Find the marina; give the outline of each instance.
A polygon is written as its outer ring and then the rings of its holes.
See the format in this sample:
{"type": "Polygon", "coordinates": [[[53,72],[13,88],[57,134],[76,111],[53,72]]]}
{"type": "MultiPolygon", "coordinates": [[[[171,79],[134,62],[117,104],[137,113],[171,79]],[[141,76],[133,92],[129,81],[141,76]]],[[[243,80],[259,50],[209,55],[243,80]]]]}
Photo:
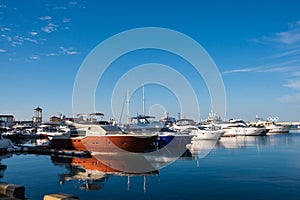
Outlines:
{"type": "MultiPolygon", "coordinates": [[[[139,120],[133,126],[119,125],[112,121],[105,121],[103,113],[80,114],[75,118],[53,117],[47,122],[42,122],[42,109],[38,107],[34,111],[34,121],[16,124],[12,121],[3,125],[0,142],[1,148],[1,173],[0,182],[10,185],[15,184],[17,194],[23,195],[22,199],[45,199],[74,197],[80,199],[91,199],[102,198],[107,199],[132,198],[149,199],[150,197],[168,199],[174,198],[189,199],[196,195],[202,198],[209,199],[230,198],[237,190],[247,193],[246,199],[255,198],[248,193],[261,194],[258,199],[273,199],[272,195],[286,196],[290,199],[297,199],[299,191],[297,177],[291,175],[292,172],[299,174],[300,134],[297,124],[288,123],[282,124],[272,121],[267,122],[260,119],[255,123],[247,123],[240,119],[232,119],[224,121],[214,113],[210,113],[206,120],[199,122],[190,119],[168,120],[169,115],[154,123],[150,119],[154,117],[140,115],[131,119],[139,120]],[[161,193],[162,189],[171,187],[181,192],[171,193],[161,193]],[[266,192],[277,188],[276,192],[271,195],[266,192]],[[273,165],[281,165],[285,168],[272,168],[273,165]],[[287,194],[286,187],[294,190],[287,194]],[[34,182],[30,181],[31,176],[36,177],[34,182]],[[13,174],[19,174],[16,178],[13,174]]],[[[4,194],[9,195],[16,193],[4,189],[4,194]]],[[[11,118],[13,115],[5,115],[11,118]]]]}
{"type": "Polygon", "coordinates": [[[170,154],[154,158],[146,155],[139,156],[116,154],[102,154],[82,156],[75,156],[71,154],[52,154],[44,155],[39,152],[31,153],[25,152],[2,154],[1,159],[1,182],[13,183],[26,187],[25,196],[30,199],[42,199],[46,194],[61,193],[71,194],[82,199],[99,199],[138,198],[142,199],[157,198],[169,199],[174,198],[189,199],[196,196],[207,199],[233,198],[254,199],[269,199],[280,198],[297,199],[300,191],[299,179],[300,135],[299,131],[293,131],[289,134],[279,134],[267,136],[249,136],[223,137],[219,140],[197,140],[187,146],[187,151],[174,161],[170,162],[170,154]],[[134,163],[140,163],[147,172],[130,172],[135,169],[134,163]],[[166,192],[170,187],[179,192],[173,193],[172,191],[166,192]],[[30,178],[35,176],[35,182],[30,178]],[[157,165],[162,167],[157,170],[157,165]]]}
{"type": "Polygon", "coordinates": [[[224,199],[263,200],[300,200],[300,58],[300,1],[194,1],[88,1],[84,0],[42,1],[32,1],[0,0],[0,78],[1,82],[0,119],[0,200],[104,200],[125,199],[156,200],[193,199],[216,200],[224,199]]]}

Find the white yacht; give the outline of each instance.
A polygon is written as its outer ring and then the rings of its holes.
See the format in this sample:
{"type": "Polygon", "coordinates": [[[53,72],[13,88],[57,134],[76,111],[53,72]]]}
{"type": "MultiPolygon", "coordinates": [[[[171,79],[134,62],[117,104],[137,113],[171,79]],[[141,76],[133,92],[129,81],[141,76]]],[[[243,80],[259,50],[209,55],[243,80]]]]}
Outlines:
{"type": "Polygon", "coordinates": [[[216,128],[213,125],[211,128],[207,128],[200,126],[198,126],[198,129],[194,130],[192,130],[190,134],[195,136],[191,139],[194,140],[219,140],[221,137],[225,132],[226,131],[216,128]]]}
{"type": "Polygon", "coordinates": [[[53,127],[52,125],[42,124],[39,128],[38,126],[37,133],[35,134],[40,135],[45,135],[50,137],[59,136],[69,136],[70,134],[70,128],[68,126],[64,126],[60,125],[61,126],[53,127]]]}
{"type": "Polygon", "coordinates": [[[278,119],[276,121],[272,120],[264,120],[260,118],[257,118],[257,121],[255,125],[257,127],[264,127],[269,130],[267,133],[267,135],[279,133],[289,133],[290,129],[291,129],[291,125],[281,125],[276,123],[276,122],[278,119]]]}
{"type": "Polygon", "coordinates": [[[198,128],[195,121],[192,119],[180,119],[176,121],[177,122],[173,124],[171,128],[172,130],[181,132],[185,133],[189,133],[193,130],[197,130],[198,128]]]}
{"type": "Polygon", "coordinates": [[[264,127],[251,127],[242,120],[240,119],[231,119],[227,122],[225,122],[221,124],[219,124],[225,132],[223,136],[239,136],[237,135],[246,136],[257,136],[262,135],[266,132],[266,128],[264,127]]]}

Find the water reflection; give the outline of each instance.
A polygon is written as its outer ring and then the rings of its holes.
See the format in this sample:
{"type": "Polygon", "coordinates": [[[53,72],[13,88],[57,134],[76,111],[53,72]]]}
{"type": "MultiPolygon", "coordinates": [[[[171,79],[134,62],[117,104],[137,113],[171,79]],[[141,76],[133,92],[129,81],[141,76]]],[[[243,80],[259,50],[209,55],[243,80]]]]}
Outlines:
{"type": "MultiPolygon", "coordinates": [[[[201,186],[212,192],[219,191],[228,185],[227,190],[230,194],[249,186],[241,184],[241,180],[234,179],[234,177],[242,177],[245,182],[259,182],[263,179],[263,187],[266,181],[272,182],[273,179],[294,180],[294,175],[299,168],[299,160],[295,159],[299,157],[299,151],[300,133],[266,136],[241,136],[230,138],[222,138],[218,140],[204,140],[192,141],[179,139],[173,145],[161,148],[160,154],[117,154],[109,153],[95,154],[88,158],[51,156],[51,162],[43,156],[31,156],[32,160],[28,161],[30,155],[22,154],[16,156],[6,155],[0,158],[3,163],[7,164],[8,171],[5,165],[0,165],[0,179],[5,182],[16,183],[31,188],[35,188],[34,193],[40,193],[39,197],[43,195],[43,185],[49,185],[53,190],[68,193],[80,194],[87,199],[97,199],[100,193],[88,192],[94,190],[101,191],[102,198],[109,198],[111,194],[115,192],[114,197],[131,198],[133,193],[140,192],[138,188],[143,188],[144,192],[150,188],[152,193],[145,198],[160,198],[162,190],[173,188],[175,197],[177,195],[176,190],[186,192],[198,191],[201,186]],[[161,171],[161,167],[166,166],[174,160],[178,160],[176,149],[186,144],[186,150],[175,164],[161,171]],[[200,170],[195,167],[194,159],[201,162],[200,170]],[[179,180],[186,179],[187,187],[183,187],[179,180]],[[44,176],[37,176],[41,172],[51,178],[45,180],[44,176]],[[210,187],[213,183],[217,185],[218,190],[210,187]],[[140,183],[142,187],[135,187],[135,183],[140,183]],[[35,181],[32,181],[32,174],[35,174],[35,181]],[[123,179],[127,185],[120,184],[123,179]],[[206,182],[210,182],[209,186],[205,188],[206,182]],[[22,176],[15,175],[22,171],[22,176]],[[125,193],[126,188],[132,192],[125,193]],[[105,187],[106,192],[102,189],[105,185],[110,187],[105,187]],[[256,153],[260,151],[264,153],[256,153]],[[276,165],[280,167],[272,167],[276,165]]],[[[253,187],[253,192],[261,192],[260,187],[253,187]]],[[[219,194],[218,198],[222,198],[222,194],[219,194]]]]}
{"type": "Polygon", "coordinates": [[[2,165],[2,160],[5,159],[9,158],[13,155],[10,153],[8,154],[0,154],[0,178],[3,178],[4,177],[4,173],[7,168],[7,165],[3,164],[2,165]]]}
{"type": "Polygon", "coordinates": [[[197,159],[199,158],[201,159],[205,157],[213,150],[215,146],[218,142],[218,140],[195,140],[186,146],[189,151],[193,157],[193,159],[197,159]]]}
{"type": "MultiPolygon", "coordinates": [[[[143,154],[121,153],[99,153],[87,158],[51,156],[51,160],[54,165],[64,166],[69,172],[58,175],[60,178],[59,183],[62,185],[71,182],[77,186],[77,188],[87,190],[101,190],[108,179],[112,176],[124,176],[128,177],[128,190],[130,187],[130,177],[137,176],[144,176],[144,192],[146,189],[146,176],[156,176],[160,173],[159,169],[174,159],[178,160],[175,149],[177,145],[164,148],[162,148],[159,155],[152,154],[148,155],[143,154]],[[135,169],[143,169],[142,171],[138,171],[135,169]]],[[[194,141],[186,145],[186,150],[180,157],[181,160],[193,160],[205,157],[214,147],[218,140],[197,140],[199,141],[194,141]]]]}
{"type": "Polygon", "coordinates": [[[250,147],[257,147],[258,149],[262,146],[265,146],[268,142],[268,138],[271,136],[237,136],[235,137],[224,137],[219,141],[218,146],[220,148],[232,149],[236,149],[250,147]]]}
{"type": "MultiPolygon", "coordinates": [[[[80,189],[91,190],[100,190],[104,186],[104,182],[112,175],[123,176],[127,176],[129,181],[131,176],[149,176],[158,175],[159,171],[154,168],[148,160],[147,161],[143,155],[135,154],[136,155],[113,154],[100,154],[87,158],[75,158],[61,157],[51,156],[51,159],[54,165],[61,165],[65,167],[68,171],[68,173],[60,174],[60,184],[65,184],[65,182],[72,182],[80,185],[76,186],[80,189]],[[135,168],[137,164],[142,165],[146,168],[144,173],[132,173],[131,171],[135,168]]],[[[128,186],[130,183],[128,181],[128,186]]]]}

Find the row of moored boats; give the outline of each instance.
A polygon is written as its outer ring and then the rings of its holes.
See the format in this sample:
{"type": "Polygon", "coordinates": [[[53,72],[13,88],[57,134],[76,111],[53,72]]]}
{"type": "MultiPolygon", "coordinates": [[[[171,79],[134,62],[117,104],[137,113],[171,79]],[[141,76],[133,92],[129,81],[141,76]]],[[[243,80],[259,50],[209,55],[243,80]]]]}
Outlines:
{"type": "Polygon", "coordinates": [[[239,119],[224,121],[214,113],[210,113],[209,117],[204,122],[198,123],[190,119],[184,119],[176,120],[167,116],[163,119],[159,121],[151,121],[151,116],[140,115],[131,118],[131,122],[124,125],[118,125],[112,121],[108,121],[102,120],[104,114],[100,113],[92,113],[94,114],[82,115],[73,120],[65,120],[60,123],[43,123],[36,127],[25,125],[17,125],[3,133],[2,138],[16,139],[29,138],[34,137],[45,141],[39,145],[49,145],[53,148],[97,152],[118,152],[122,151],[137,152],[147,152],[158,147],[160,148],[170,144],[176,145],[175,141],[179,138],[183,139],[188,143],[194,140],[218,140],[222,137],[245,136],[253,136],[266,135],[276,133],[289,133],[291,126],[285,126],[274,123],[276,122],[265,121],[260,119],[254,124],[250,125],[239,119]]]}

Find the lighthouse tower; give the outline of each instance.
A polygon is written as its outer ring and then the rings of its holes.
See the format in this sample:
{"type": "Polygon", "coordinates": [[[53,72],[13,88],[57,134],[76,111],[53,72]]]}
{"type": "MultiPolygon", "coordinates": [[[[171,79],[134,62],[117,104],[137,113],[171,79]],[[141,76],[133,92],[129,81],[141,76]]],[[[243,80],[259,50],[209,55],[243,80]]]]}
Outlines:
{"type": "Polygon", "coordinates": [[[38,107],[34,109],[33,123],[37,124],[35,123],[41,123],[42,121],[42,109],[39,107],[38,107]]]}

